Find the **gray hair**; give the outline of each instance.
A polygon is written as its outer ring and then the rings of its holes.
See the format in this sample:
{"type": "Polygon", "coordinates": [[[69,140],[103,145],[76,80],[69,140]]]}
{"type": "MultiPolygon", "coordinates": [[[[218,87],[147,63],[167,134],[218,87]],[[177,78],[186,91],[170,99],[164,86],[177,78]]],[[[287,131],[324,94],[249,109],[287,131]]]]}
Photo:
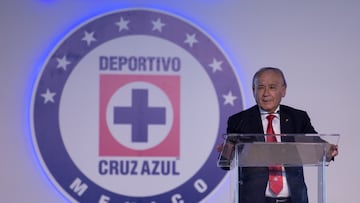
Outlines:
{"type": "Polygon", "coordinates": [[[260,69],[254,74],[252,82],[252,86],[254,89],[255,85],[255,79],[257,79],[261,73],[262,75],[262,73],[267,71],[271,71],[275,72],[281,76],[283,80],[283,82],[286,88],[287,86],[287,85],[285,77],[283,73],[279,68],[271,67],[264,67],[260,69]]]}

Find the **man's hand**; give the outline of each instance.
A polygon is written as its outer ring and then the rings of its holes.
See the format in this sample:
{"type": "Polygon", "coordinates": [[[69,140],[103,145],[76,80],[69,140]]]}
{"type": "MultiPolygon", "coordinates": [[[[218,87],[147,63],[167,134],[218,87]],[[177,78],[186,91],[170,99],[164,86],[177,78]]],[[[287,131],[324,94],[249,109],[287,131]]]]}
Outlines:
{"type": "Polygon", "coordinates": [[[326,156],[327,160],[327,161],[334,160],[334,157],[338,155],[338,145],[333,144],[329,144],[329,148],[326,156]]]}
{"type": "Polygon", "coordinates": [[[222,152],[224,145],[222,142],[221,144],[217,145],[216,150],[218,151],[216,152],[220,152],[218,153],[222,152]]]}

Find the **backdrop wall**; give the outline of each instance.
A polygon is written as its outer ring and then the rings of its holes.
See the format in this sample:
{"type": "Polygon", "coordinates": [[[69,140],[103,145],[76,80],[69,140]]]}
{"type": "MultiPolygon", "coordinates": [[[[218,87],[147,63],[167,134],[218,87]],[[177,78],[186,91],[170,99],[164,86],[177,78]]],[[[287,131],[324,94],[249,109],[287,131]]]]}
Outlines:
{"type": "MultiPolygon", "coordinates": [[[[1,101],[0,110],[1,134],[0,138],[2,167],[0,175],[0,191],[2,202],[64,202],[65,198],[59,193],[45,175],[34,152],[31,139],[28,114],[30,97],[35,78],[48,53],[63,36],[81,22],[99,13],[126,8],[155,8],[177,15],[200,27],[212,37],[224,50],[235,67],[241,83],[245,108],[254,105],[251,89],[251,79],[254,72],[264,66],[273,66],[281,68],[287,77],[288,91],[283,103],[306,110],[309,114],[316,129],[321,133],[341,133],[340,146],[340,154],[327,170],[327,198],[329,203],[348,202],[358,202],[357,187],[360,177],[358,173],[359,163],[355,157],[360,153],[357,120],[360,113],[357,103],[360,98],[357,81],[360,64],[360,40],[359,14],[360,2],[354,1],[341,2],[337,1],[305,1],[297,2],[275,1],[268,2],[258,1],[183,1],[179,2],[155,0],[146,1],[72,1],[37,0],[39,1],[0,1],[0,47],[1,51],[0,70],[0,87],[1,101]]],[[[205,202],[224,202],[229,194],[228,187],[227,179],[205,202]]]]}

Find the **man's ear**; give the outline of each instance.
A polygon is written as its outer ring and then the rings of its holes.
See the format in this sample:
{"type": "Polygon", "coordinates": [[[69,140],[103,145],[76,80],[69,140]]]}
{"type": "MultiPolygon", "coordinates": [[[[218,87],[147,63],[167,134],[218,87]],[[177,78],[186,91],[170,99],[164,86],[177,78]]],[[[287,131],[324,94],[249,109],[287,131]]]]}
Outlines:
{"type": "Polygon", "coordinates": [[[254,98],[255,96],[255,88],[256,87],[252,86],[252,91],[254,98]]]}
{"type": "Polygon", "coordinates": [[[284,97],[285,97],[286,93],[286,87],[284,86],[282,87],[281,96],[284,97]]]}

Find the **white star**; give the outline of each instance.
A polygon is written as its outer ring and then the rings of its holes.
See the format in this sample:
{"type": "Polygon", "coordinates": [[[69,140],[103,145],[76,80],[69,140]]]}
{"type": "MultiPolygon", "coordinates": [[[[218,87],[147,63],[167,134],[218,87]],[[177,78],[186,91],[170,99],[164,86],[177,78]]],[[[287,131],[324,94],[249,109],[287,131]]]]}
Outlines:
{"type": "Polygon", "coordinates": [[[166,25],[160,21],[162,20],[159,18],[155,21],[152,21],[153,26],[152,30],[154,31],[155,30],[159,30],[157,31],[162,32],[162,27],[166,25]]]}
{"type": "Polygon", "coordinates": [[[237,97],[233,95],[232,96],[232,92],[230,90],[227,95],[222,95],[225,100],[224,103],[224,105],[229,104],[232,106],[234,106],[234,100],[238,98],[237,97]]]}
{"type": "Polygon", "coordinates": [[[191,46],[192,48],[194,43],[198,43],[198,40],[196,38],[196,34],[191,35],[187,34],[186,35],[186,40],[184,42],[189,44],[190,48],[191,46]]]}
{"type": "Polygon", "coordinates": [[[57,94],[54,92],[52,92],[48,89],[50,88],[47,88],[46,93],[41,94],[41,95],[44,99],[44,104],[48,103],[46,102],[50,102],[54,103],[55,102],[54,100],[54,96],[57,94]]]}
{"type": "Polygon", "coordinates": [[[223,62],[224,61],[218,61],[214,58],[213,57],[213,62],[210,64],[208,65],[212,68],[212,72],[215,73],[217,71],[222,71],[222,67],[221,66],[223,62]]]}
{"type": "Polygon", "coordinates": [[[121,32],[123,30],[129,30],[128,26],[129,20],[125,20],[121,17],[120,19],[121,20],[115,23],[119,28],[119,30],[117,31],[121,32]]]}
{"type": "Polygon", "coordinates": [[[67,65],[71,64],[71,62],[67,60],[66,55],[65,55],[61,58],[56,58],[56,59],[58,63],[57,68],[61,68],[65,70],[66,72],[67,65]]]}
{"type": "Polygon", "coordinates": [[[94,38],[94,32],[88,33],[90,32],[85,31],[84,33],[84,37],[81,39],[84,41],[86,41],[88,46],[90,46],[91,43],[97,40],[94,38]]]}

